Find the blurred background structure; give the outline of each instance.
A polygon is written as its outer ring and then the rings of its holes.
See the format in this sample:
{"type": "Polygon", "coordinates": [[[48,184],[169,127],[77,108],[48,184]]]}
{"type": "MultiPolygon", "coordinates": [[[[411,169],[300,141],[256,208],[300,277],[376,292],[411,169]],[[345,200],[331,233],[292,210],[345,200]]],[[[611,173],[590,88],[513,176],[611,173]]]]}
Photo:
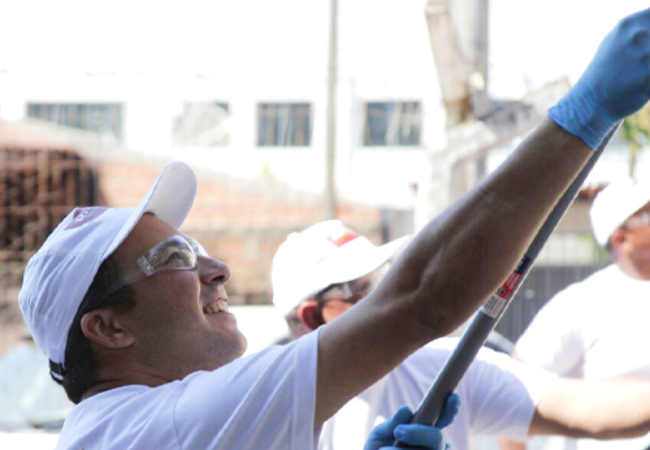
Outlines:
{"type": "MultiPolygon", "coordinates": [[[[198,238],[210,253],[233,266],[234,275],[228,287],[233,305],[268,305],[271,301],[269,274],[272,255],[288,233],[335,216],[379,244],[417,230],[493,170],[543,118],[548,110],[578,78],[605,33],[624,15],[647,6],[646,1],[592,2],[585,0],[352,0],[268,0],[159,3],[116,1],[109,5],[77,0],[53,2],[27,0],[0,5],[0,328],[0,358],[21,341],[25,331],[15,302],[24,265],[55,225],[76,205],[135,206],[167,161],[185,160],[199,176],[198,198],[183,231],[198,238]]],[[[606,263],[591,236],[587,211],[596,192],[613,179],[633,171],[645,177],[650,169],[643,148],[648,142],[647,111],[616,137],[540,258],[498,329],[509,340],[516,340],[538,310],[556,292],[606,263]]],[[[243,308],[247,334],[266,330],[247,308],[243,308]]],[[[257,310],[265,318],[273,314],[266,306],[257,310]]]]}

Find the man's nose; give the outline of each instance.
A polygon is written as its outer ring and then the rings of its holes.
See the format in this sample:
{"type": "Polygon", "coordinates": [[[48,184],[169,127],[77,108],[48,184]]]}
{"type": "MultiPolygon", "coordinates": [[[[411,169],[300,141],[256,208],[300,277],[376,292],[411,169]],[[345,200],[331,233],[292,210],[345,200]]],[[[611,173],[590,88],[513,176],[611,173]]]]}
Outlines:
{"type": "Polygon", "coordinates": [[[231,274],[230,267],[225,262],[207,257],[199,257],[199,275],[202,282],[208,284],[226,284],[229,279],[231,274]]]}

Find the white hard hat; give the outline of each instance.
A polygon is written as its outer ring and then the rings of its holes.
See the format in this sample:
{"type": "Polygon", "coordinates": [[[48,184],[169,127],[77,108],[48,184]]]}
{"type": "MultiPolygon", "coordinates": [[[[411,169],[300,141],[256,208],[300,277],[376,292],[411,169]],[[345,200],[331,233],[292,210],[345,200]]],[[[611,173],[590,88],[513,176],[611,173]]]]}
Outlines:
{"type": "Polygon", "coordinates": [[[401,246],[405,244],[410,236],[403,237],[378,247],[374,245],[365,237],[346,227],[339,220],[329,220],[314,225],[301,232],[291,234],[279,248],[274,257],[272,270],[273,302],[285,315],[301,302],[333,284],[347,282],[363,276],[373,271],[391,258],[401,246]]]}
{"type": "Polygon", "coordinates": [[[627,178],[613,182],[597,195],[590,210],[590,214],[592,229],[597,243],[602,247],[606,246],[612,234],[630,217],[646,205],[650,200],[650,183],[646,181],[637,181],[627,178]]]}

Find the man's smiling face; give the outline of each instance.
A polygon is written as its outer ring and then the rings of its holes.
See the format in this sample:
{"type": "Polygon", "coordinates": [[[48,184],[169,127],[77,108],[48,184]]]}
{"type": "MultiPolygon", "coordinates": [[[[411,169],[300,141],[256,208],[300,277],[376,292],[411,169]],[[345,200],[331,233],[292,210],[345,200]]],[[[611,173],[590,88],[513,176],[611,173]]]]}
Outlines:
{"type": "MultiPolygon", "coordinates": [[[[238,329],[235,317],[228,311],[227,296],[225,285],[230,276],[230,269],[224,262],[200,255],[197,268],[188,270],[169,270],[156,273],[131,285],[135,295],[135,307],[121,318],[135,338],[131,356],[155,371],[160,370],[159,375],[166,379],[179,379],[197,370],[212,370],[230,362],[242,355],[246,347],[246,339],[238,329]]],[[[167,223],[152,215],[144,215],[114,254],[121,272],[137,270],[136,260],[157,244],[179,233],[167,223]]]]}

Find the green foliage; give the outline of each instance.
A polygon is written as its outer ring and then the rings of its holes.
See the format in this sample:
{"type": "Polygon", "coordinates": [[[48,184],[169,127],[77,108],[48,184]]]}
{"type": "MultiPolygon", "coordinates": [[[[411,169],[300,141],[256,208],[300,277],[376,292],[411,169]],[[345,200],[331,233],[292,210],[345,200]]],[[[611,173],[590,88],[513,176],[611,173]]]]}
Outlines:
{"type": "Polygon", "coordinates": [[[630,116],[623,121],[619,134],[622,140],[629,143],[629,175],[634,178],[637,159],[639,149],[650,142],[650,107],[647,105],[634,115],[630,116]]]}

